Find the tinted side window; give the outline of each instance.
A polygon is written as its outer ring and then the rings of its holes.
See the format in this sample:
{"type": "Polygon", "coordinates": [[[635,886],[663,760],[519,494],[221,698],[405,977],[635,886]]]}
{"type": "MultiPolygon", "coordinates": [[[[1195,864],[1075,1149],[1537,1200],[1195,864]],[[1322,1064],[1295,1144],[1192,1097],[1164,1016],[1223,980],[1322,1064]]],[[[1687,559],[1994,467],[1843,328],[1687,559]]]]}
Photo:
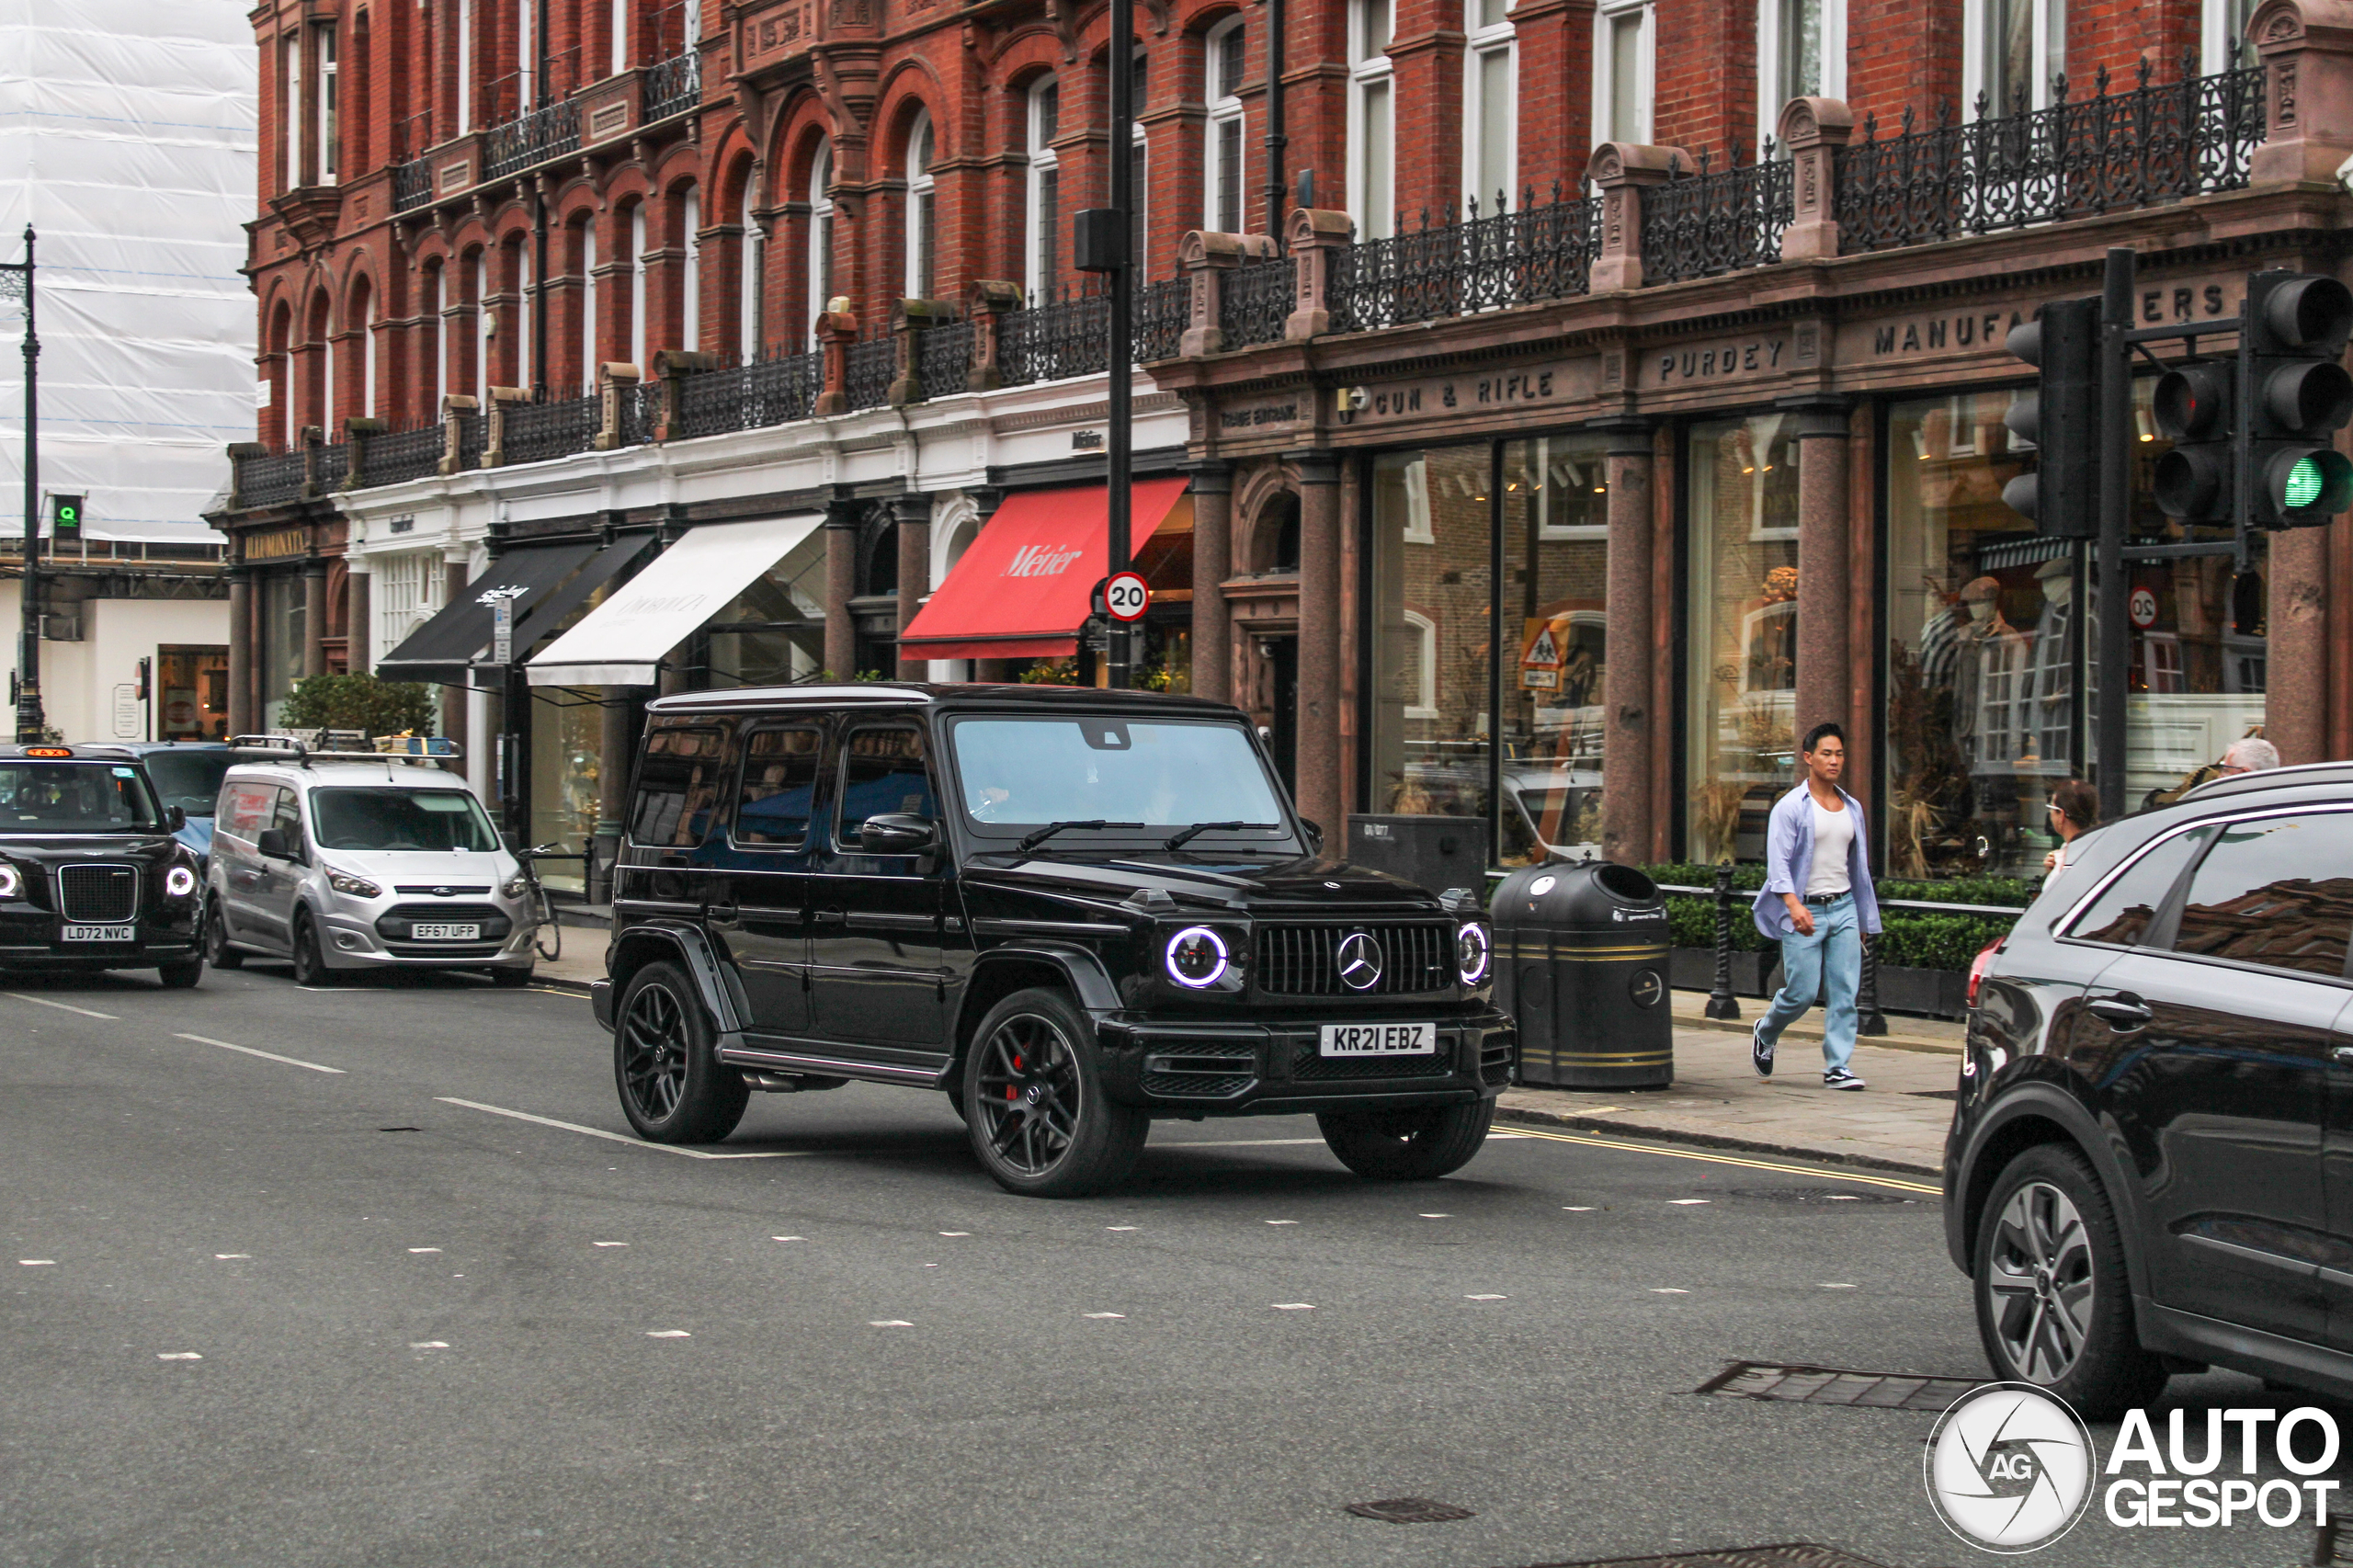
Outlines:
{"type": "Polygon", "coordinates": [[[853,847],[868,816],[901,812],[936,819],[938,814],[926,765],[922,733],[904,727],[869,727],[852,731],[845,745],[836,844],[853,847]]]}
{"type": "Polygon", "coordinates": [[[805,839],[817,780],[823,733],[813,726],[756,732],[746,740],[742,786],[735,815],[735,836],[739,843],[750,845],[797,845],[805,839]]]}
{"type": "Polygon", "coordinates": [[[2140,944],[2181,871],[2206,840],[2211,830],[2200,827],[2165,841],[2145,854],[2102,892],[2067,934],[2082,940],[2126,946],[2140,944]]]}
{"type": "Polygon", "coordinates": [[[2326,813],[2269,818],[2225,825],[2193,876],[2175,943],[2177,951],[2234,960],[2334,978],[2343,975],[2349,936],[2353,936],[2353,815],[2326,813]]]}
{"type": "Polygon", "coordinates": [[[629,836],[635,844],[661,846],[689,846],[701,844],[707,835],[722,784],[724,733],[718,729],[660,729],[648,737],[631,812],[629,836]]]}

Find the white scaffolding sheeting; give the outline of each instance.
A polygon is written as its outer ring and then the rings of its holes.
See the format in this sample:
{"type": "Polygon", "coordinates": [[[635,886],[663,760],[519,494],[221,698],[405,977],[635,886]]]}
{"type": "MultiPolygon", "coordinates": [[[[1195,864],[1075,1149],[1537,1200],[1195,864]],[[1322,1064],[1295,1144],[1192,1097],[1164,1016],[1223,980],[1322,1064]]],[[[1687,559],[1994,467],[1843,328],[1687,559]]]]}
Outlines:
{"type": "MultiPolygon", "coordinates": [[[[254,438],[256,309],[244,277],[245,222],[254,215],[257,156],[256,46],[245,9],[224,0],[0,0],[0,260],[21,261],[26,223],[38,230],[40,488],[84,494],[89,538],[189,543],[219,540],[199,516],[229,483],[226,443],[254,438]]],[[[22,310],[11,303],[0,314],[0,538],[22,535],[22,310]]]]}

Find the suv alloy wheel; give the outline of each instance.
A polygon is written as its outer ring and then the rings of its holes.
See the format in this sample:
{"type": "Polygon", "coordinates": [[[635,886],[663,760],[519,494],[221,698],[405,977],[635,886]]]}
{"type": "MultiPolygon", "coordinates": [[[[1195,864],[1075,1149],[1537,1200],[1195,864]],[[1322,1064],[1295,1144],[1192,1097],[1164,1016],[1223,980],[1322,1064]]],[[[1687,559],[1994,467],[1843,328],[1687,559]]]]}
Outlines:
{"type": "Polygon", "coordinates": [[[715,1142],[725,1139],[742,1119],[750,1091],[740,1073],[717,1061],[710,1026],[688,975],[675,964],[657,961],[634,974],[623,997],[615,1035],[615,1075],[623,1108],[634,1130],[650,1142],[677,1144],[715,1142]]]}
{"type": "Polygon", "coordinates": [[[1132,1168],[1148,1136],[1150,1118],[1142,1110],[1112,1104],[1103,1096],[1099,1062],[1082,1015],[1062,992],[1037,987],[1014,994],[995,1006],[979,1027],[963,1075],[966,1119],[974,1153],[999,1185],[1019,1195],[1053,1198],[1086,1196],[1121,1181],[1132,1168]]]}
{"type": "Polygon", "coordinates": [[[2160,1360],[2138,1344],[2121,1238],[2108,1197],[2084,1158],[2071,1148],[2047,1143],[2024,1151],[1996,1178],[1980,1222],[1972,1282],[1981,1337],[1996,1380],[2029,1382],[2049,1389],[2093,1422],[2115,1419],[2126,1409],[2154,1398],[2168,1377],[2160,1360]]]}

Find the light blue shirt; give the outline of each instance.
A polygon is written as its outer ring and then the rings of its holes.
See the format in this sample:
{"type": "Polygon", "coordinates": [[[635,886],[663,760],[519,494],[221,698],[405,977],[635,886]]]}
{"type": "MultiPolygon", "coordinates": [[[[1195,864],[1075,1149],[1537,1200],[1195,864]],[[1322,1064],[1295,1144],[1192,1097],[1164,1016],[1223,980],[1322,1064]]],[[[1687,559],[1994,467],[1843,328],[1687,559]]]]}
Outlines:
{"type": "MultiPolygon", "coordinates": [[[[1767,833],[1767,879],[1753,906],[1754,922],[1761,934],[1775,942],[1788,938],[1795,928],[1781,895],[1793,892],[1802,897],[1810,876],[1814,843],[1810,791],[1802,780],[1772,807],[1767,833]]],[[[1869,868],[1865,825],[1860,804],[1843,790],[1838,791],[1854,826],[1848,858],[1848,880],[1863,931],[1875,935],[1882,928],[1869,868]]]]}

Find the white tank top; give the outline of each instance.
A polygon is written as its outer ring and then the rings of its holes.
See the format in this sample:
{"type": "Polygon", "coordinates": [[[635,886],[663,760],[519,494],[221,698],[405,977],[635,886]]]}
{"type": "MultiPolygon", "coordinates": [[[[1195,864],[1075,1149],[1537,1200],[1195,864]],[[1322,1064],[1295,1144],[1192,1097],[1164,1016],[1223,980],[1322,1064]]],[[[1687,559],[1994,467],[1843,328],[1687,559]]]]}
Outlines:
{"type": "Polygon", "coordinates": [[[1849,859],[1854,835],[1852,811],[1828,812],[1809,795],[1808,805],[1813,813],[1813,844],[1805,892],[1810,897],[1850,892],[1849,859]]]}

